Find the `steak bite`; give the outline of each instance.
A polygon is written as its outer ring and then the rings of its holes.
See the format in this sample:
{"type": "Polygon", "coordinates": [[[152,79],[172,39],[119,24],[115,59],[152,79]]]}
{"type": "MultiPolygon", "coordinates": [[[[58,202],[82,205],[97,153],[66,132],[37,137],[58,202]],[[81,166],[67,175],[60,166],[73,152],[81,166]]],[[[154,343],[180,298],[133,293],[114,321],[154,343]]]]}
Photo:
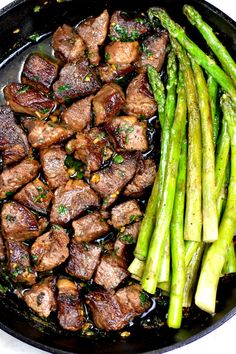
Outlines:
{"type": "Polygon", "coordinates": [[[53,227],[50,231],[38,237],[31,247],[31,254],[34,261],[36,271],[49,271],[63,263],[67,259],[69,255],[69,251],[67,246],[69,242],[69,238],[67,234],[64,229],[57,226],[58,227],[53,227]]]}
{"type": "Polygon", "coordinates": [[[130,246],[136,243],[141,224],[141,222],[135,222],[134,224],[128,225],[125,227],[121,227],[114,244],[114,254],[117,256],[127,259],[127,251],[129,250],[130,246]]]}
{"type": "Polygon", "coordinates": [[[45,176],[48,184],[50,188],[54,189],[60,186],[63,186],[69,179],[69,177],[64,163],[66,156],[66,152],[59,146],[51,146],[53,147],[42,149],[40,151],[40,160],[43,170],[45,176]]]}
{"type": "Polygon", "coordinates": [[[135,153],[125,153],[120,156],[118,163],[113,162],[111,166],[104,168],[104,169],[93,174],[90,180],[91,187],[103,198],[103,209],[108,208],[118,197],[120,193],[126,185],[133,177],[135,173],[137,166],[138,162],[139,154],[135,153]]]}
{"type": "Polygon", "coordinates": [[[130,200],[116,206],[112,209],[111,214],[111,222],[114,228],[119,228],[126,225],[138,220],[142,217],[142,213],[138,204],[136,200],[130,200]]]}
{"type": "Polygon", "coordinates": [[[106,38],[109,24],[109,15],[107,10],[105,10],[97,17],[91,17],[82,22],[77,28],[76,31],[79,34],[86,44],[88,51],[88,57],[91,64],[95,66],[99,64],[100,60],[99,50],[99,46],[103,44],[106,38]]]}
{"type": "Polygon", "coordinates": [[[126,101],[125,112],[129,115],[133,115],[138,117],[144,119],[152,117],[156,113],[157,107],[146,78],[146,74],[140,74],[132,80],[128,86],[126,93],[126,101]]]}
{"type": "Polygon", "coordinates": [[[23,188],[14,196],[14,200],[35,211],[40,213],[47,214],[49,205],[53,197],[53,193],[50,190],[47,185],[46,185],[41,181],[37,178],[32,182],[28,184],[23,188]]]}
{"type": "Polygon", "coordinates": [[[110,228],[109,224],[106,221],[102,216],[100,212],[95,212],[87,215],[73,222],[72,225],[74,229],[75,234],[74,235],[74,239],[76,243],[86,242],[90,242],[95,240],[105,235],[109,232],[110,228]]]}
{"type": "Polygon", "coordinates": [[[81,329],[84,323],[84,310],[82,301],[80,299],[79,294],[80,290],[77,285],[73,282],[65,278],[60,278],[57,282],[58,294],[57,298],[58,308],[58,319],[60,324],[64,329],[72,331],[76,331],[81,329]]]}
{"type": "Polygon", "coordinates": [[[77,278],[86,280],[90,280],[92,277],[94,272],[98,265],[100,260],[101,248],[100,246],[94,244],[84,243],[85,242],[79,243],[73,241],[70,246],[70,257],[66,269],[65,269],[67,273],[77,278]]]}
{"type": "Polygon", "coordinates": [[[86,47],[82,39],[79,35],[74,32],[72,27],[65,24],[62,25],[64,26],[58,27],[58,28],[54,33],[52,39],[52,46],[54,50],[55,56],[62,60],[64,62],[68,62],[76,60],[82,55],[84,54],[86,47]]]}
{"type": "Polygon", "coordinates": [[[1,125],[0,134],[0,150],[2,153],[3,163],[6,165],[11,164],[17,162],[21,160],[27,156],[29,152],[29,147],[26,135],[23,131],[17,124],[14,116],[12,112],[9,107],[5,106],[0,106],[0,127],[1,125]]]}
{"type": "Polygon", "coordinates": [[[102,124],[106,122],[110,118],[117,115],[123,107],[125,103],[125,97],[123,92],[120,86],[116,84],[112,83],[108,83],[103,86],[95,96],[93,100],[93,109],[95,116],[95,123],[97,126],[102,124]]]}
{"type": "Polygon", "coordinates": [[[123,150],[132,151],[139,151],[143,152],[147,151],[148,147],[147,136],[147,123],[144,121],[140,122],[135,116],[119,116],[109,120],[105,125],[106,130],[114,144],[117,151],[125,151],[123,150]]]}
{"type": "Polygon", "coordinates": [[[139,162],[138,168],[135,175],[133,179],[126,187],[124,191],[124,195],[127,196],[136,198],[139,197],[144,194],[147,188],[152,186],[154,182],[156,174],[156,165],[154,160],[153,159],[149,159],[145,160],[144,159],[140,159],[140,164],[139,162]]]}
{"type": "Polygon", "coordinates": [[[14,282],[20,282],[28,284],[26,285],[31,285],[35,283],[36,281],[36,274],[32,269],[30,264],[30,260],[29,249],[26,245],[21,242],[19,242],[11,240],[7,240],[6,245],[8,264],[9,271],[11,275],[14,282]]]}
{"type": "Polygon", "coordinates": [[[97,69],[98,74],[100,78],[103,82],[105,82],[109,83],[130,73],[134,70],[134,69],[133,65],[129,64],[111,64],[113,65],[107,64],[101,64],[97,69]]]}
{"type": "Polygon", "coordinates": [[[50,221],[54,224],[65,225],[72,220],[84,213],[87,209],[92,208],[99,208],[100,204],[99,198],[95,192],[91,189],[89,185],[81,180],[70,180],[65,186],[61,186],[55,191],[53,203],[50,216],[50,221]]]}
{"type": "Polygon", "coordinates": [[[12,83],[5,86],[3,92],[4,90],[4,95],[7,103],[14,112],[18,113],[22,113],[36,117],[40,119],[46,118],[49,114],[55,107],[55,102],[51,99],[42,94],[41,92],[34,89],[27,85],[16,83],[12,83]]]}
{"type": "Polygon", "coordinates": [[[30,143],[33,148],[42,148],[50,146],[50,145],[62,142],[70,138],[74,133],[72,130],[68,129],[68,127],[63,125],[56,124],[49,121],[48,122],[44,122],[40,120],[30,119],[25,119],[23,123],[24,127],[28,129],[28,139],[30,143]]]}
{"type": "Polygon", "coordinates": [[[60,73],[59,80],[54,83],[53,87],[56,98],[59,102],[63,103],[69,99],[74,99],[79,97],[83,97],[94,93],[99,90],[100,84],[97,78],[95,71],[89,66],[89,62],[85,57],[81,57],[78,61],[66,64],[62,69],[60,73]]]}
{"type": "Polygon", "coordinates": [[[131,42],[122,42],[118,41],[116,42],[112,42],[105,47],[105,57],[108,64],[130,64],[136,62],[139,58],[139,44],[137,41],[131,42]]]}
{"type": "Polygon", "coordinates": [[[53,82],[56,80],[59,70],[59,66],[56,62],[49,58],[38,53],[34,53],[29,55],[25,62],[21,76],[21,82],[24,84],[33,86],[36,89],[47,93],[49,92],[53,82]]]}
{"type": "Polygon", "coordinates": [[[3,235],[5,239],[11,239],[17,241],[22,241],[39,236],[40,231],[40,227],[38,223],[34,214],[27,208],[18,203],[14,202],[8,202],[3,205],[2,209],[1,218],[1,222],[3,235]]]}
{"type": "Polygon", "coordinates": [[[0,175],[0,199],[2,199],[18,190],[20,188],[32,180],[37,176],[39,168],[39,163],[35,160],[29,159],[25,159],[17,165],[14,166],[9,168],[5,168],[1,174],[0,175]]]}
{"type": "Polygon", "coordinates": [[[160,71],[163,65],[165,59],[167,43],[168,43],[168,33],[165,31],[161,31],[159,35],[154,34],[156,35],[149,36],[143,41],[141,47],[142,49],[142,53],[139,60],[135,63],[136,70],[140,73],[145,73],[147,70],[147,66],[150,65],[154,67],[158,72],[160,71]]]}
{"type": "Polygon", "coordinates": [[[63,121],[67,124],[69,128],[75,132],[80,132],[84,130],[86,128],[90,126],[91,122],[91,114],[92,116],[91,108],[92,100],[94,96],[92,95],[91,95],[87,97],[79,100],[74,103],[68,108],[63,112],[62,117],[63,121]]]}
{"type": "Polygon", "coordinates": [[[27,305],[35,312],[41,317],[47,318],[51,312],[57,310],[57,305],[55,297],[56,284],[56,280],[54,276],[50,276],[45,278],[38,283],[33,285],[29,290],[24,291],[23,298],[27,305]]]}
{"type": "Polygon", "coordinates": [[[150,307],[150,301],[147,295],[142,290],[140,285],[134,284],[118,290],[115,294],[111,291],[98,290],[91,292],[86,296],[87,302],[91,310],[94,323],[99,328],[103,329],[107,331],[112,330],[119,330],[121,329],[137,316],[141,315],[144,312],[150,307]]]}

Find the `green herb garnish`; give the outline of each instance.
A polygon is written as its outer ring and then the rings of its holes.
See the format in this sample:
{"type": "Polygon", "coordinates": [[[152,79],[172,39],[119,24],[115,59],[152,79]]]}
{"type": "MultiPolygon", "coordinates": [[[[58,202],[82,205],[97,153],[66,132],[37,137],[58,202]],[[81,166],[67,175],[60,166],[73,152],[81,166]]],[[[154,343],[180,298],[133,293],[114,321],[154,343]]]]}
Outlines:
{"type": "Polygon", "coordinates": [[[15,221],[16,217],[9,214],[6,215],[6,220],[10,222],[11,222],[15,221]]]}
{"type": "Polygon", "coordinates": [[[26,86],[22,87],[22,88],[18,90],[18,93],[22,94],[23,93],[27,92],[29,90],[30,86],[26,86]]]}
{"type": "Polygon", "coordinates": [[[140,302],[141,306],[145,306],[145,305],[148,301],[149,298],[147,294],[143,291],[140,293],[140,302]]]}
{"type": "Polygon", "coordinates": [[[117,156],[114,156],[113,161],[114,163],[119,164],[123,163],[124,161],[124,160],[123,156],[119,155],[115,155],[117,156]]]}
{"type": "Polygon", "coordinates": [[[65,85],[61,85],[58,87],[58,91],[61,93],[72,88],[71,87],[69,84],[63,84],[65,85]]]}
{"type": "Polygon", "coordinates": [[[132,244],[134,243],[134,239],[132,235],[130,234],[120,234],[118,237],[119,240],[123,242],[126,242],[128,244],[132,244]]]}
{"type": "Polygon", "coordinates": [[[34,32],[36,33],[34,33],[28,37],[31,41],[36,42],[38,41],[40,37],[38,33],[34,32]]]}
{"type": "Polygon", "coordinates": [[[33,11],[36,13],[40,12],[41,8],[41,6],[35,6],[33,11]]]}
{"type": "Polygon", "coordinates": [[[41,110],[40,109],[40,113],[45,114],[49,112],[51,110],[49,108],[45,108],[41,110]]]}
{"type": "Polygon", "coordinates": [[[110,60],[110,53],[107,52],[105,56],[105,60],[108,61],[110,60]]]}
{"type": "Polygon", "coordinates": [[[69,209],[65,206],[62,204],[60,204],[58,210],[60,215],[64,215],[64,214],[68,213],[69,209]]]}

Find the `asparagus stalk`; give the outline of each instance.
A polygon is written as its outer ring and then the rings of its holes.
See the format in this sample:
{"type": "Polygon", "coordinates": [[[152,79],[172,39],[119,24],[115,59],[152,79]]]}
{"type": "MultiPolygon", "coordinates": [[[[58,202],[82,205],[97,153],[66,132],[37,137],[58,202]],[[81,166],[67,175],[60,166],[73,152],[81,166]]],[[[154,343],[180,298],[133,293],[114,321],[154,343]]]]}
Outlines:
{"type": "Polygon", "coordinates": [[[191,241],[185,241],[185,267],[187,268],[193,256],[199,245],[199,242],[191,241]]]}
{"type": "Polygon", "coordinates": [[[178,88],[178,98],[174,122],[171,131],[169,151],[165,181],[160,206],[157,211],[155,228],[151,240],[147,259],[142,280],[143,289],[152,294],[154,294],[156,289],[160,268],[162,258],[165,246],[165,237],[170,225],[174,201],[176,182],[181,146],[180,144],[183,138],[183,135],[186,122],[186,113],[187,109],[186,104],[186,97],[182,75],[180,73],[178,88]]]}
{"type": "Polygon", "coordinates": [[[172,37],[176,38],[185,49],[194,57],[198,64],[202,66],[217,82],[225,91],[229,93],[232,98],[234,104],[236,107],[236,89],[232,80],[215,62],[215,61],[204,53],[185,33],[182,27],[171,19],[164,9],[158,8],[151,8],[147,11],[151,21],[153,17],[157,17],[161,22],[162,26],[167,29],[172,37]]]}
{"type": "Polygon", "coordinates": [[[206,41],[208,45],[214,53],[220,62],[225,71],[233,80],[236,86],[236,64],[231,56],[227,50],[219,40],[214,33],[212,28],[204,21],[201,16],[192,6],[188,5],[184,5],[183,10],[184,14],[185,14],[192,25],[196,26],[206,41]]]}
{"type": "Polygon", "coordinates": [[[141,280],[143,274],[144,266],[145,263],[137,258],[134,258],[133,262],[131,264],[128,269],[129,272],[134,276],[140,280],[141,280]]]}
{"type": "Polygon", "coordinates": [[[177,178],[175,198],[170,230],[171,230],[171,247],[172,269],[172,273],[170,297],[167,322],[169,327],[174,328],[180,328],[182,319],[182,308],[183,294],[185,282],[185,252],[184,237],[183,233],[184,229],[184,218],[185,196],[186,179],[187,161],[187,139],[184,138],[182,145],[177,178]]]}
{"type": "Polygon", "coordinates": [[[216,146],[218,136],[219,132],[220,114],[220,112],[217,98],[218,94],[218,85],[214,78],[210,75],[209,74],[207,82],[209,95],[211,108],[212,121],[213,131],[213,135],[214,145],[216,146]]]}
{"type": "Polygon", "coordinates": [[[228,159],[228,163],[226,168],[226,172],[224,178],[224,182],[219,195],[217,199],[217,206],[218,218],[218,222],[219,224],[226,205],[227,195],[228,186],[230,178],[230,164],[228,159]]]}
{"type": "Polygon", "coordinates": [[[233,240],[229,245],[228,247],[226,259],[225,263],[223,267],[222,273],[225,274],[236,273],[236,261],[235,250],[233,240]]]}
{"type": "Polygon", "coordinates": [[[218,220],[215,190],[215,155],[213,138],[213,134],[210,103],[207,85],[202,70],[198,64],[193,59],[191,60],[198,94],[199,105],[201,118],[202,142],[202,204],[203,226],[203,242],[214,242],[218,237],[218,220]]]}
{"type": "Polygon", "coordinates": [[[158,277],[158,283],[169,282],[170,274],[170,230],[168,229],[166,233],[165,239],[165,243],[163,255],[160,267],[160,271],[158,277]]]}
{"type": "Polygon", "coordinates": [[[188,115],[188,143],[189,141],[188,152],[187,177],[186,208],[185,221],[184,236],[185,240],[189,240],[199,242],[201,241],[202,222],[201,199],[201,157],[202,153],[201,146],[201,137],[200,114],[198,105],[198,101],[194,78],[189,59],[184,50],[174,38],[171,38],[172,45],[175,50],[180,62],[180,67],[184,75],[185,90],[187,95],[188,115]]]}
{"type": "Polygon", "coordinates": [[[219,280],[226,257],[228,248],[233,238],[234,232],[236,228],[236,112],[228,95],[224,94],[221,99],[221,104],[224,113],[226,109],[232,113],[226,116],[229,132],[231,144],[231,171],[230,182],[228,190],[228,196],[225,210],[219,228],[219,238],[212,244],[207,253],[200,275],[195,296],[195,302],[197,306],[203,310],[212,314],[215,312],[216,293],[219,280]]]}

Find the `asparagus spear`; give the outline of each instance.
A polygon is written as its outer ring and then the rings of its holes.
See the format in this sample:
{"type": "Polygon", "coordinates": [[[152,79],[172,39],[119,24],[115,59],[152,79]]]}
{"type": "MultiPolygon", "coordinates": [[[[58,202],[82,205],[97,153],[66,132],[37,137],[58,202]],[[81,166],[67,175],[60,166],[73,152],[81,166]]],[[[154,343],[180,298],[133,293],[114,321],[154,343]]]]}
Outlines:
{"type": "Polygon", "coordinates": [[[231,144],[231,171],[230,182],[228,190],[228,196],[225,210],[219,228],[219,238],[212,244],[207,253],[206,258],[203,264],[198,282],[197,289],[195,296],[195,302],[197,306],[203,310],[212,314],[215,312],[216,293],[219,280],[226,257],[228,248],[232,240],[236,226],[236,111],[233,107],[229,95],[224,94],[221,99],[221,103],[223,111],[227,110],[232,112],[231,114],[226,116],[229,132],[231,144]]]}
{"type": "Polygon", "coordinates": [[[180,67],[184,75],[185,90],[187,95],[188,115],[188,143],[189,141],[188,152],[187,177],[186,208],[184,236],[185,240],[189,240],[199,242],[201,241],[202,220],[201,201],[201,157],[202,153],[201,148],[201,138],[200,115],[198,104],[197,94],[195,85],[194,78],[189,59],[184,50],[174,38],[171,38],[172,45],[175,50],[180,62],[180,67]]]}
{"type": "Polygon", "coordinates": [[[158,115],[162,130],[163,129],[165,120],[165,104],[166,100],[165,93],[165,89],[161,79],[160,75],[152,66],[148,66],[148,70],[147,71],[149,82],[151,86],[154,97],[158,105],[158,115]]]}
{"type": "Polygon", "coordinates": [[[192,25],[196,26],[206,41],[208,45],[214,53],[219,60],[227,74],[231,77],[236,85],[236,64],[231,56],[227,50],[219,40],[214,33],[212,28],[204,21],[201,16],[192,6],[188,5],[184,5],[183,10],[184,14],[185,14],[192,25]]]}
{"type": "Polygon", "coordinates": [[[199,242],[191,241],[185,241],[185,265],[187,269],[188,265],[190,262],[193,256],[199,245],[199,242]]]}
{"type": "Polygon", "coordinates": [[[180,73],[178,88],[178,98],[174,122],[171,131],[169,151],[166,174],[163,192],[159,209],[158,207],[156,218],[156,225],[151,240],[147,259],[142,280],[142,287],[149,293],[154,294],[156,289],[160,268],[160,266],[165,245],[165,237],[170,225],[174,201],[176,182],[181,145],[180,144],[183,138],[183,135],[186,122],[186,97],[182,75],[180,73]]]}
{"type": "Polygon", "coordinates": [[[217,199],[217,206],[218,218],[218,222],[219,224],[226,205],[227,195],[228,188],[230,177],[230,164],[228,159],[228,162],[225,173],[223,185],[217,199]]]}
{"type": "Polygon", "coordinates": [[[222,273],[225,274],[236,273],[236,259],[234,245],[233,240],[229,245],[227,250],[227,254],[225,263],[223,267],[222,273]]]}
{"type": "Polygon", "coordinates": [[[170,230],[168,229],[166,233],[165,239],[164,241],[165,243],[164,250],[161,262],[159,275],[158,276],[158,280],[157,278],[158,283],[169,282],[170,274],[170,230]]]}
{"type": "Polygon", "coordinates": [[[171,289],[170,294],[170,300],[168,312],[168,318],[167,322],[169,327],[174,328],[180,328],[182,319],[182,308],[183,294],[185,282],[185,249],[183,232],[184,222],[185,193],[186,180],[187,158],[187,140],[185,137],[182,143],[181,154],[179,162],[178,175],[177,179],[174,205],[170,229],[171,231],[171,247],[172,269],[171,289]]]}
{"type": "Polygon", "coordinates": [[[213,135],[214,145],[216,146],[218,136],[219,132],[220,114],[220,112],[217,98],[218,94],[218,85],[214,78],[210,75],[209,74],[207,82],[209,95],[211,108],[212,121],[213,131],[213,135]]]}
{"type": "Polygon", "coordinates": [[[198,64],[192,59],[191,59],[198,95],[201,119],[202,141],[202,203],[203,225],[203,242],[212,242],[218,239],[218,221],[215,190],[215,155],[213,138],[213,134],[210,103],[207,85],[202,70],[198,64]]]}
{"type": "Polygon", "coordinates": [[[231,95],[234,104],[236,107],[236,89],[232,80],[215,62],[215,61],[205,54],[185,33],[182,27],[173,21],[169,16],[164,9],[158,8],[151,8],[147,11],[151,21],[153,17],[159,18],[163,27],[167,29],[172,37],[176,38],[180,43],[195,59],[198,63],[200,65],[212,76],[223,89],[231,95]]]}

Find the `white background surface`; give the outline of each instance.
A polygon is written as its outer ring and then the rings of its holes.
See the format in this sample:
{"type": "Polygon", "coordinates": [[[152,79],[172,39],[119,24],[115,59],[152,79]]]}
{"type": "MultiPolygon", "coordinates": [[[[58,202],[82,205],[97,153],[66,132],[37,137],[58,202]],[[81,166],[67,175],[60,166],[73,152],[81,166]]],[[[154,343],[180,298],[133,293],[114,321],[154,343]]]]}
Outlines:
{"type": "MultiPolygon", "coordinates": [[[[212,332],[206,336],[186,346],[173,351],[170,353],[177,354],[184,354],[188,353],[195,354],[206,354],[204,353],[213,354],[223,353],[226,354],[235,354],[236,352],[235,335],[236,337],[236,316],[235,316],[219,328],[212,332]]],[[[23,343],[0,330],[0,354],[20,354],[24,353],[31,354],[45,354],[46,352],[36,349],[28,345],[23,343]]],[[[235,0],[207,0],[211,3],[233,18],[236,22],[236,4],[235,0]]],[[[0,8],[6,5],[12,1],[10,0],[0,0],[0,8]]]]}

